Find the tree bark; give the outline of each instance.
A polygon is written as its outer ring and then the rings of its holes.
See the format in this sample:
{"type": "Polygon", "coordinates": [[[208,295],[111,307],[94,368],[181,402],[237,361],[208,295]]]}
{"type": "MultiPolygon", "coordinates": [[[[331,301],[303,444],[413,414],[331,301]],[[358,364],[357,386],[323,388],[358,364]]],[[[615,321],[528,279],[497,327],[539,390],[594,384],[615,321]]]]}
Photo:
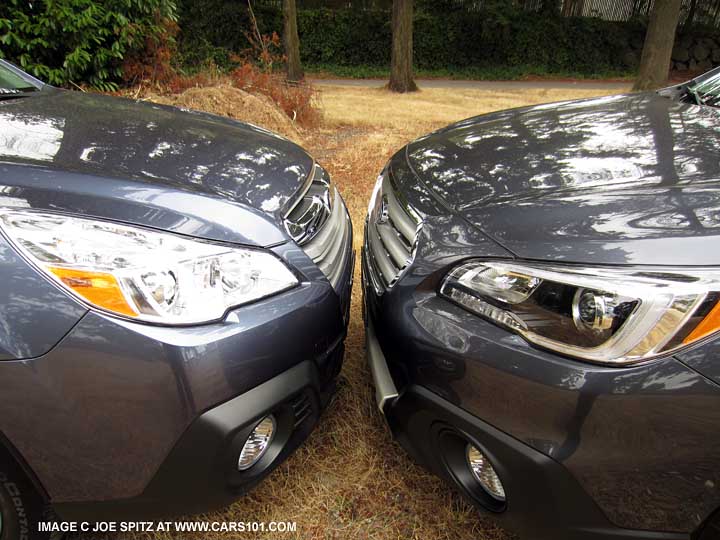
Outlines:
{"type": "Polygon", "coordinates": [[[584,0],[564,0],[562,7],[562,16],[567,17],[581,16],[583,8],[583,4],[584,0]]]}
{"type": "Polygon", "coordinates": [[[634,90],[650,90],[662,87],[666,84],[668,76],[676,29],[678,24],[681,4],[681,0],[656,0],[651,13],[640,62],[639,76],[634,86],[634,90]]]}
{"type": "Polygon", "coordinates": [[[285,52],[287,59],[287,79],[292,82],[300,82],[304,77],[300,57],[300,46],[298,33],[296,0],[283,0],[283,16],[284,28],[283,37],[285,52]]]}
{"type": "Polygon", "coordinates": [[[392,15],[392,39],[391,72],[388,88],[392,91],[401,93],[417,91],[418,89],[414,81],[413,70],[413,0],[393,0],[392,15]]]}

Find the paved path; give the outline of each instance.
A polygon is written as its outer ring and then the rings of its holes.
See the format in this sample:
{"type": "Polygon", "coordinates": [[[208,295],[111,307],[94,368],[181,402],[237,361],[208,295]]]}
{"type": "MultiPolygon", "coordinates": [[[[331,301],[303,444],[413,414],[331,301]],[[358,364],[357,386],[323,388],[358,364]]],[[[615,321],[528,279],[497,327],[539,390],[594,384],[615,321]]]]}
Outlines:
{"type": "MultiPolygon", "coordinates": [[[[433,79],[416,79],[417,84],[422,88],[451,88],[491,90],[506,89],[516,90],[535,89],[573,89],[571,88],[594,90],[622,91],[631,87],[632,81],[622,82],[612,82],[592,80],[582,81],[555,81],[551,80],[539,81],[485,81],[463,80],[433,79]]],[[[373,87],[379,87],[387,82],[382,79],[310,79],[312,83],[322,86],[373,87]]]]}

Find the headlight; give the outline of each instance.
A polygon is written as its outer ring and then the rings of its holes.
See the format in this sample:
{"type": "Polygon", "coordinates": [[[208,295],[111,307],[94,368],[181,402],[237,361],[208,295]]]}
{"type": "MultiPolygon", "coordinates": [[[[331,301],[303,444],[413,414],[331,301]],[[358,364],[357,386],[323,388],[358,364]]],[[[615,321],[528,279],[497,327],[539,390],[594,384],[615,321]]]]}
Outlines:
{"type": "Polygon", "coordinates": [[[579,359],[616,365],[632,364],[679,349],[720,330],[720,273],[708,271],[647,271],[570,267],[502,262],[473,261],[458,266],[445,277],[441,286],[441,294],[469,310],[519,334],[532,343],[579,359]]]}
{"type": "Polygon", "coordinates": [[[15,247],[40,269],[67,290],[94,307],[119,315],[145,321],[167,324],[196,324],[220,319],[228,309],[289,289],[299,283],[294,275],[277,257],[266,251],[221,245],[119,224],[61,215],[28,211],[0,210],[0,225],[15,247]]]}

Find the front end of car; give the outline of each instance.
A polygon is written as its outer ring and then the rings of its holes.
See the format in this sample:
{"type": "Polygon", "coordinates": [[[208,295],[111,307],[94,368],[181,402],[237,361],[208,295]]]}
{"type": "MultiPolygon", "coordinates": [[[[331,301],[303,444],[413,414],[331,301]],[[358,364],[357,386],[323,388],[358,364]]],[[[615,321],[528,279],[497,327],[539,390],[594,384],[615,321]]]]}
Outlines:
{"type": "MultiPolygon", "coordinates": [[[[376,402],[395,436],[412,457],[456,488],[479,509],[493,515],[502,525],[528,538],[577,539],[636,538],[670,539],[709,538],[717,521],[720,444],[715,434],[720,421],[720,389],[714,380],[695,369],[699,358],[714,358],[717,346],[719,274],[716,269],[586,265],[522,259],[453,209],[420,176],[404,149],[393,157],[377,182],[369,208],[362,259],[363,288],[368,360],[376,389],[376,402]]],[[[428,162],[439,156],[428,149],[428,162]]]]}
{"type": "Polygon", "coordinates": [[[16,316],[14,334],[20,342],[14,355],[23,361],[0,361],[4,411],[1,431],[60,517],[65,520],[111,520],[197,513],[226,505],[261,481],[307,438],[333,394],[343,358],[354,266],[351,222],[343,199],[322,167],[313,165],[303,184],[282,209],[276,227],[272,219],[229,202],[177,191],[173,198],[195,197],[192,209],[213,203],[220,212],[205,217],[241,224],[249,212],[272,232],[270,241],[255,245],[210,239],[77,212],[44,208],[24,189],[12,188],[0,196],[0,274],[5,282],[3,320],[16,316]],[[40,354],[22,349],[21,343],[37,342],[42,333],[60,340],[40,354]],[[27,397],[27,388],[43,389],[27,397]]]}

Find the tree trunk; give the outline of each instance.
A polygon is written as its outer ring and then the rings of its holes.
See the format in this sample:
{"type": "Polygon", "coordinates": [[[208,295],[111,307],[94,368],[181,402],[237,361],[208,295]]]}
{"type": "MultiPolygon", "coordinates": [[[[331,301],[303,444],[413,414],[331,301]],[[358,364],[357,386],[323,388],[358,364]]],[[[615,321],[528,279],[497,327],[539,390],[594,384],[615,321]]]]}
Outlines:
{"type": "Polygon", "coordinates": [[[562,6],[562,16],[567,17],[581,16],[583,8],[583,0],[564,0],[562,6]]]}
{"type": "Polygon", "coordinates": [[[391,72],[388,88],[392,91],[404,93],[418,90],[413,78],[413,0],[393,0],[392,15],[392,39],[391,72]]]}
{"type": "Polygon", "coordinates": [[[664,86],[667,81],[673,46],[675,39],[675,34],[679,19],[681,0],[656,0],[651,12],[640,63],[639,76],[634,86],[634,90],[650,90],[664,86]]]}
{"type": "Polygon", "coordinates": [[[575,8],[576,8],[574,15],[579,17],[583,15],[585,0],[577,0],[575,8]]]}
{"type": "Polygon", "coordinates": [[[283,16],[284,28],[283,37],[285,52],[287,59],[287,79],[292,82],[297,82],[302,80],[304,76],[300,59],[300,47],[297,23],[297,12],[295,0],[283,0],[283,16]]]}

